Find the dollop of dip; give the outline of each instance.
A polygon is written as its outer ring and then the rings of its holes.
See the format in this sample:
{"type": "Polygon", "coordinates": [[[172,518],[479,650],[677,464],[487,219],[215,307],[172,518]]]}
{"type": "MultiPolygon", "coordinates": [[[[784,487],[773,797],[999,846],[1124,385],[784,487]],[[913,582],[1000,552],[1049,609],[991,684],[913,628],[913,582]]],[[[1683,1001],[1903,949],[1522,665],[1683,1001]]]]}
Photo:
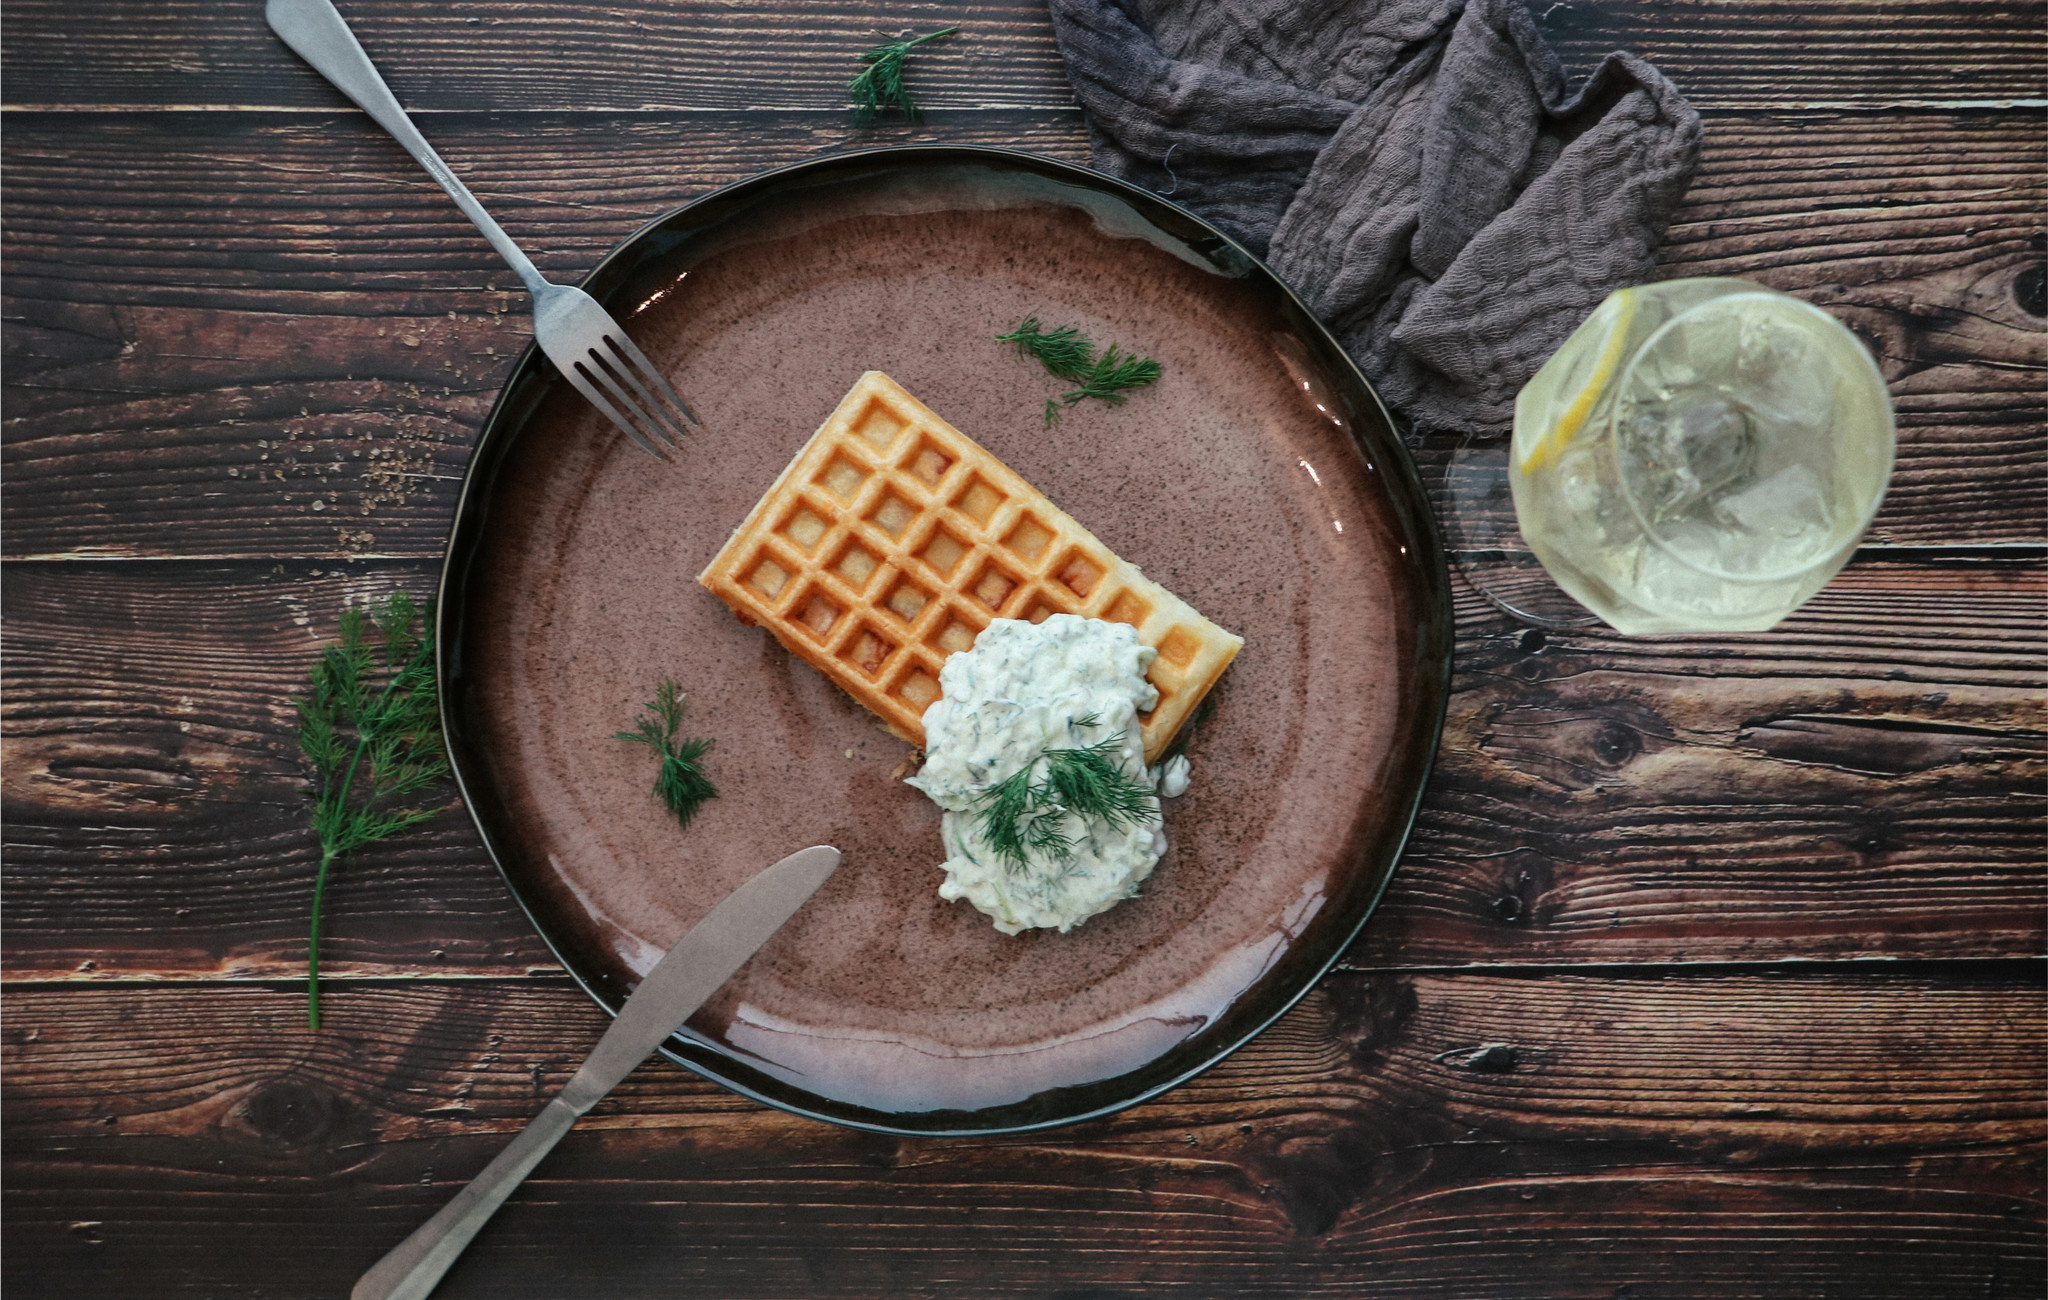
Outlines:
{"type": "Polygon", "coordinates": [[[1038,624],[998,618],[980,633],[972,649],[949,656],[939,673],[943,696],[923,716],[928,758],[918,775],[908,780],[943,809],[941,833],[946,853],[941,899],[969,901],[1007,935],[1038,927],[1066,931],[1135,894],[1167,848],[1159,810],[1159,791],[1176,796],[1187,788],[1187,762],[1178,755],[1156,770],[1146,768],[1138,714],[1157,705],[1157,693],[1143,675],[1155,655],[1128,625],[1055,614],[1038,624]],[[1027,847],[1021,857],[999,853],[988,841],[986,812],[996,788],[1028,767],[1042,781],[1047,751],[1095,748],[1131,783],[1144,787],[1136,814],[1121,821],[1060,808],[1036,815],[1057,818],[1061,852],[1027,847]]]}

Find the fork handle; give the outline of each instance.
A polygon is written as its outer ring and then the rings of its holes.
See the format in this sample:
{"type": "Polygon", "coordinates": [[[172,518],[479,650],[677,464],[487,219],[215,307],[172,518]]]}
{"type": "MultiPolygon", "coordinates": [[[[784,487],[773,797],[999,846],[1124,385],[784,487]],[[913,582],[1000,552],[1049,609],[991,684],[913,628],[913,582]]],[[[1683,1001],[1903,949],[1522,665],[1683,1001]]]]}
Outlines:
{"type": "Polygon", "coordinates": [[[266,18],[273,31],[292,49],[385,129],[437,182],[518,275],[530,293],[538,296],[548,284],[531,261],[487,212],[426,141],[395,98],[339,12],[329,0],[267,0],[266,18]]]}

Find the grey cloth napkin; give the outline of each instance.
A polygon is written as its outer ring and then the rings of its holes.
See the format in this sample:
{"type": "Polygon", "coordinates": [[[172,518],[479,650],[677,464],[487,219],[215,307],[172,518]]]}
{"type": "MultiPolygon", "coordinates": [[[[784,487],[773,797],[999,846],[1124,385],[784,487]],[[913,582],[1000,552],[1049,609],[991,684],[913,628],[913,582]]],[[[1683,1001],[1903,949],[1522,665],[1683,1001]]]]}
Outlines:
{"type": "Polygon", "coordinates": [[[1629,53],[1610,54],[1575,93],[1567,95],[1563,70],[1520,0],[1050,0],[1056,34],[1092,136],[1095,166],[1183,203],[1260,253],[1337,335],[1387,402],[1420,428],[1496,434],[1510,427],[1514,394],[1610,290],[1649,278],[1657,245],[1698,161],[1699,115],[1655,68],[1629,53]]]}

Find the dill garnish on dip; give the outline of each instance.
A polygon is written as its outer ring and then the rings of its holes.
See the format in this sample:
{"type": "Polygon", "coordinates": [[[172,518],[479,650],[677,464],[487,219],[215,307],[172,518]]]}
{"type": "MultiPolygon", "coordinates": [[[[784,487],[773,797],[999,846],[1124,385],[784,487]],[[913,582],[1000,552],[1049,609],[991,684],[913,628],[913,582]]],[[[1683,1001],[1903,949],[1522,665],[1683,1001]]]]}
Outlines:
{"type": "Polygon", "coordinates": [[[1186,784],[1187,759],[1179,755],[1154,770],[1145,765],[1138,713],[1154,708],[1158,694],[1144,675],[1155,654],[1128,625],[1061,614],[1037,624],[998,618],[979,634],[972,649],[949,656],[940,672],[942,696],[923,716],[928,761],[910,783],[941,805],[945,861],[941,898],[968,900],[1007,935],[1031,928],[1070,929],[1136,893],[1167,848],[1158,805],[1161,787],[1177,794],[1186,784]]]}

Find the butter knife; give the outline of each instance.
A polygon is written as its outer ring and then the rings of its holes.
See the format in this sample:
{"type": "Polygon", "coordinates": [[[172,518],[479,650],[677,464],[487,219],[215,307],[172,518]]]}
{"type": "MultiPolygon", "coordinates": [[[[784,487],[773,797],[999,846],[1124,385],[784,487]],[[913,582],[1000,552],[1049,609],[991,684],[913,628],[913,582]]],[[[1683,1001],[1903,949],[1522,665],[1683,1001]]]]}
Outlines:
{"type": "Polygon", "coordinates": [[[768,867],[735,889],[677,941],[627,1000],[584,1064],[557,1097],[442,1210],[366,1272],[351,1291],[351,1300],[423,1300],[491,1216],[575,1122],[651,1054],[811,897],[841,862],[837,848],[816,845],[797,852],[768,867]]]}

